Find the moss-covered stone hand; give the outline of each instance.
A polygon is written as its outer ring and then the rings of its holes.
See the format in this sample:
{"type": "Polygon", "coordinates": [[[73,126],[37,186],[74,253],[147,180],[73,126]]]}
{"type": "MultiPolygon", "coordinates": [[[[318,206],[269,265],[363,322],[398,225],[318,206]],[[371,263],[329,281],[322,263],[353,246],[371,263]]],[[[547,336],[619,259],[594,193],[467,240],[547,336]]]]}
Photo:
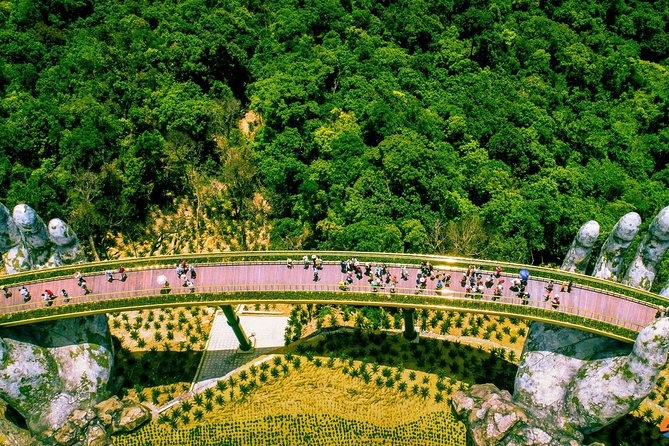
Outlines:
{"type": "MultiPolygon", "coordinates": [[[[534,414],[551,418],[557,426],[585,433],[596,431],[635,409],[654,387],[658,373],[665,365],[669,348],[669,318],[659,319],[641,331],[633,347],[606,338],[576,330],[538,323],[532,325],[524,349],[515,383],[514,400],[527,405],[534,414]]],[[[642,220],[637,213],[628,213],[620,219],[603,245],[592,274],[603,279],[620,280],[634,287],[650,289],[659,265],[669,245],[669,206],[660,211],[651,224],[626,272],[622,274],[626,252],[639,229],[642,220]]],[[[562,267],[563,269],[585,271],[587,265],[576,266],[571,260],[575,258],[571,251],[579,250],[579,258],[588,258],[597,235],[584,229],[593,228],[592,222],[588,222],[579,231],[562,267]]]]}
{"type": "Polygon", "coordinates": [[[85,254],[74,231],[64,222],[57,218],[50,220],[47,228],[40,216],[29,206],[25,204],[15,205],[12,214],[6,206],[0,204],[0,250],[7,273],[11,274],[36,268],[60,266],[64,264],[71,264],[86,261],[85,254]]]}
{"type": "MultiPolygon", "coordinates": [[[[25,418],[28,430],[50,444],[49,439],[67,432],[73,433],[70,418],[77,410],[89,411],[93,405],[107,396],[113,360],[113,350],[109,329],[105,315],[89,316],[13,328],[0,328],[0,397],[25,418]]],[[[24,204],[16,205],[12,214],[0,203],[0,247],[7,272],[11,274],[35,268],[50,267],[85,261],[85,255],[76,235],[66,223],[59,219],[52,219],[47,226],[32,208],[24,204]]],[[[7,422],[0,419],[0,432],[6,431],[2,425],[7,422]]],[[[29,444],[28,440],[20,439],[16,444],[29,444]]],[[[85,430],[87,424],[83,424],[75,429],[85,430]]]]}
{"type": "MultiPolygon", "coordinates": [[[[542,323],[533,323],[530,328],[516,376],[513,397],[491,385],[472,386],[472,390],[454,393],[453,404],[456,411],[467,423],[472,438],[477,445],[535,445],[552,446],[581,444],[585,434],[598,430],[637,408],[641,402],[653,389],[659,372],[665,365],[669,348],[669,318],[663,316],[641,331],[633,346],[583,331],[542,323]]],[[[620,281],[635,287],[650,289],[661,261],[669,245],[669,207],[661,210],[651,223],[629,266],[625,269],[625,256],[641,225],[641,219],[637,213],[628,213],[620,219],[603,245],[591,274],[601,278],[620,281]]],[[[591,254],[599,235],[599,223],[590,220],[580,228],[564,260],[562,270],[584,273],[588,270],[591,254]]],[[[662,294],[669,295],[666,286],[662,294]]]]}

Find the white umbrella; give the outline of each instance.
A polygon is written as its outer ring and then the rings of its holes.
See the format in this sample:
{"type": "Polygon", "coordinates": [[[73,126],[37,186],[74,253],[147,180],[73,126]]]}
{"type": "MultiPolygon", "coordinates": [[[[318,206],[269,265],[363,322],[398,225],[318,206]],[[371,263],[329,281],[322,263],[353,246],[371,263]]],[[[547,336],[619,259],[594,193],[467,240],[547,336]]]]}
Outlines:
{"type": "Polygon", "coordinates": [[[167,278],[165,275],[161,275],[157,277],[157,282],[160,286],[164,286],[167,282],[167,278]]]}

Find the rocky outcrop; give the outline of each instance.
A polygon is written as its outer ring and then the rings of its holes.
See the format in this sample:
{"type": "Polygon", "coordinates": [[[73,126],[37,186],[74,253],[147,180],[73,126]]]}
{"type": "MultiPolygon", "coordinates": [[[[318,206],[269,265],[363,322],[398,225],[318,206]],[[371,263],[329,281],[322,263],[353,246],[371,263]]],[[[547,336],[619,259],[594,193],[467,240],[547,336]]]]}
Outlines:
{"type": "Polygon", "coordinates": [[[124,403],[115,396],[107,400],[100,402],[92,408],[81,410],[75,410],[62,426],[57,431],[50,433],[49,443],[64,446],[108,446],[112,444],[110,438],[111,434],[118,433],[130,432],[151,419],[151,411],[146,407],[140,404],[130,403],[124,403]]]}
{"type": "Polygon", "coordinates": [[[32,437],[28,431],[19,427],[7,418],[13,418],[7,414],[8,406],[6,403],[0,400],[0,446],[43,446],[43,443],[32,437]]]}
{"type": "MultiPolygon", "coordinates": [[[[456,391],[453,396],[452,402],[456,415],[465,422],[468,428],[469,436],[476,446],[580,446],[584,436],[577,432],[568,433],[553,426],[550,419],[537,418],[527,407],[514,401],[510,393],[499,389],[492,384],[474,385],[468,391],[456,391]]],[[[595,443],[590,446],[603,445],[595,443]]]]}
{"type": "Polygon", "coordinates": [[[121,432],[131,432],[143,424],[151,419],[151,413],[149,409],[141,405],[133,405],[124,407],[112,424],[113,430],[114,433],[121,432]]]}
{"type": "Polygon", "coordinates": [[[107,397],[107,385],[110,378],[113,359],[113,349],[106,319],[104,315],[70,319],[49,323],[0,330],[0,396],[24,417],[31,432],[38,434],[59,429],[76,410],[88,407],[107,397]]]}

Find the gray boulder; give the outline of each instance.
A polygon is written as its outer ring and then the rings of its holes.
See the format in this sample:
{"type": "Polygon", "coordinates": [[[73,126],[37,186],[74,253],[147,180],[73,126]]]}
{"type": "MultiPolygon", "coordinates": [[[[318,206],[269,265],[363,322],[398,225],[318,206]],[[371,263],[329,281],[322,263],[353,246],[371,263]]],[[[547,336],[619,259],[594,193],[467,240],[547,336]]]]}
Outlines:
{"type": "Polygon", "coordinates": [[[466,424],[470,440],[477,446],[580,446],[584,436],[578,432],[567,432],[554,426],[551,419],[537,418],[528,407],[513,400],[509,392],[502,390],[491,384],[473,385],[468,391],[457,391],[453,394],[452,403],[456,415],[466,424]]]}
{"type": "Polygon", "coordinates": [[[107,384],[110,378],[113,361],[113,348],[105,315],[100,315],[0,330],[0,397],[23,415],[30,430],[36,434],[59,429],[77,409],[84,409],[107,397],[107,384]]]}

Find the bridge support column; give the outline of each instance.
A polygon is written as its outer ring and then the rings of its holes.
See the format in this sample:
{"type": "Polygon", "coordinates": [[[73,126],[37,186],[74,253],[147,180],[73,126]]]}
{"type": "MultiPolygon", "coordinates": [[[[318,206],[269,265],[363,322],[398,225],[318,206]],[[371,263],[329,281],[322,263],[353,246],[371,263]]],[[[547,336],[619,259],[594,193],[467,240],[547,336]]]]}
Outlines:
{"type": "Polygon", "coordinates": [[[221,308],[226,317],[228,325],[231,327],[240,344],[239,349],[242,351],[248,351],[252,349],[252,345],[249,339],[240,324],[240,320],[232,306],[228,305],[221,306],[221,308]]]}
{"type": "Polygon", "coordinates": [[[418,335],[415,329],[415,309],[411,308],[412,309],[403,308],[402,311],[404,323],[404,328],[403,335],[406,340],[412,341],[416,339],[418,335]]]}

